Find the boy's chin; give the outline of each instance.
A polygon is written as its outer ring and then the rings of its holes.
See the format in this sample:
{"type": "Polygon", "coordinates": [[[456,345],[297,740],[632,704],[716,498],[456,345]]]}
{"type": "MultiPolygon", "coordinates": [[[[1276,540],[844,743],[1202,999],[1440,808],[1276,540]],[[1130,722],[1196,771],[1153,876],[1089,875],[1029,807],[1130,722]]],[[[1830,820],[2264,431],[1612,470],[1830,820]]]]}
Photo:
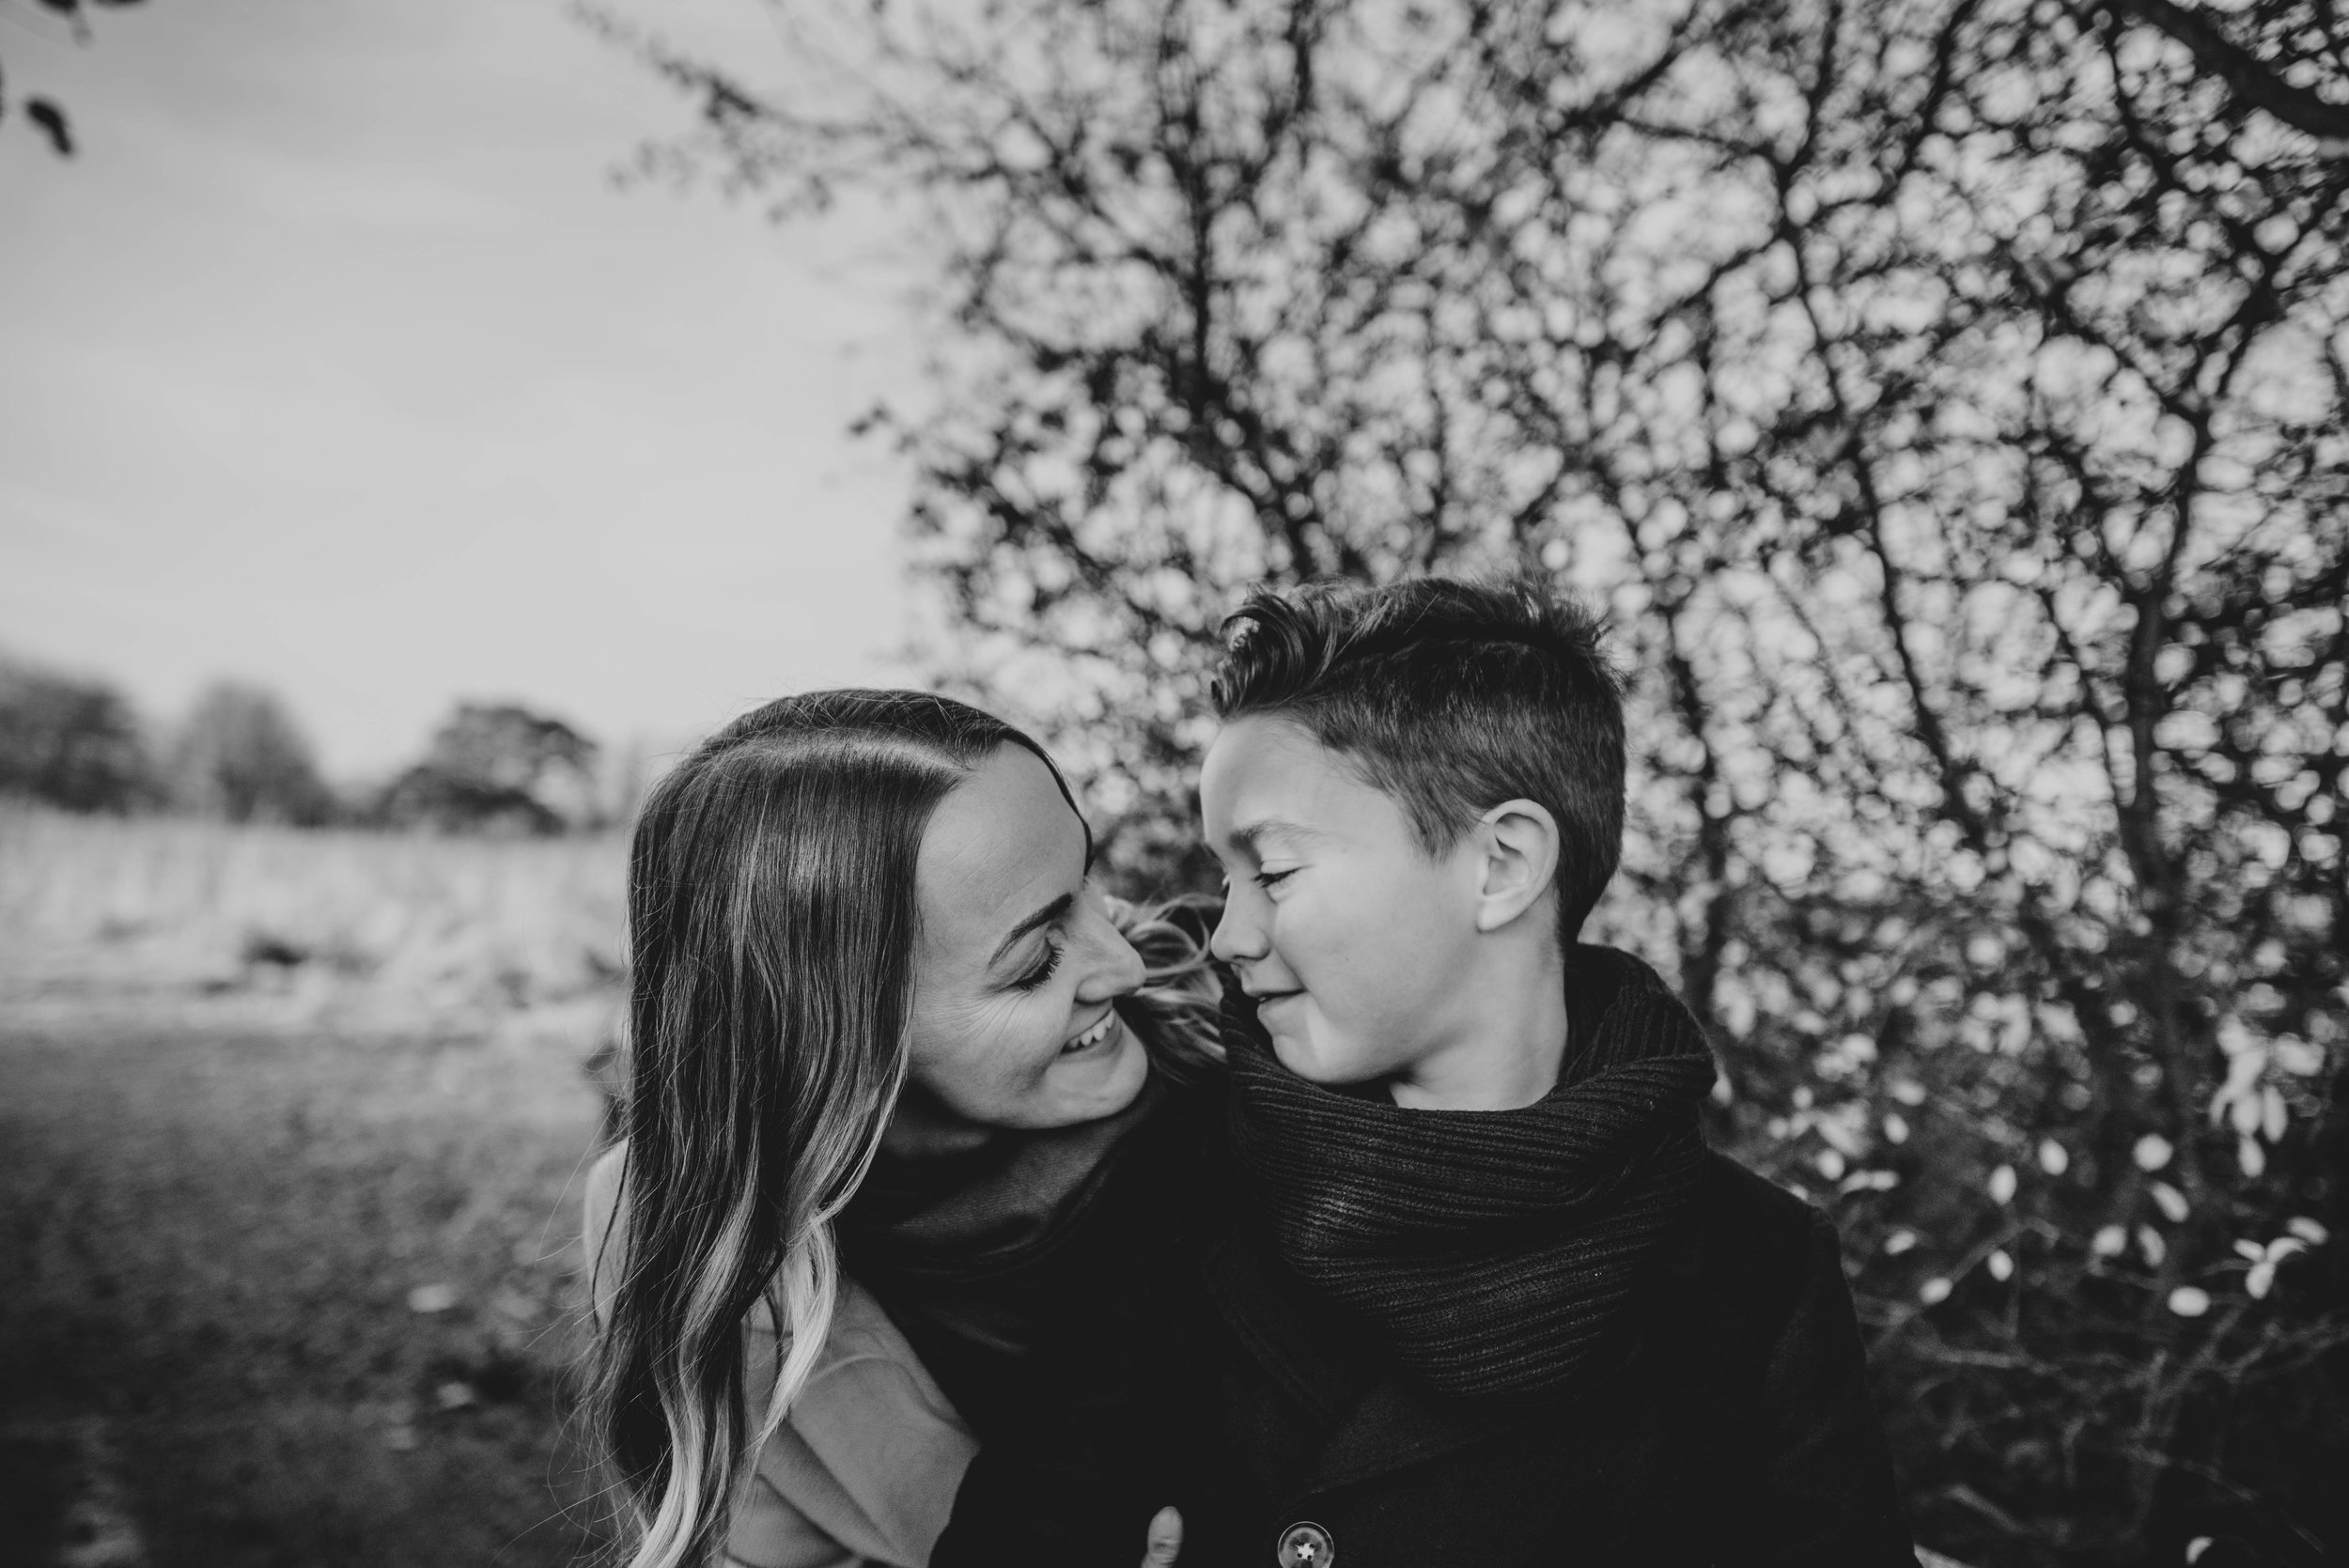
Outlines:
{"type": "Polygon", "coordinates": [[[1340,1088],[1367,1082],[1386,1075],[1361,1060],[1357,1054],[1295,1035],[1278,1032],[1269,1033],[1274,1054],[1282,1065],[1299,1078],[1324,1087],[1340,1088]]]}

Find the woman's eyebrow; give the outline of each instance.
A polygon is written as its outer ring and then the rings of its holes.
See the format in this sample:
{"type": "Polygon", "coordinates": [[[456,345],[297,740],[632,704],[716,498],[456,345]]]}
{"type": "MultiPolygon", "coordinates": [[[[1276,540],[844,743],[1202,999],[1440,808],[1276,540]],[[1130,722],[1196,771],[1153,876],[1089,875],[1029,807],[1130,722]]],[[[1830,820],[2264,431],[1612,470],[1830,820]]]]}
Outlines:
{"type": "Polygon", "coordinates": [[[1001,960],[1021,939],[1038,929],[1055,924],[1066,916],[1074,907],[1075,897],[1073,893],[1064,893],[1028,916],[1012,928],[990,955],[988,963],[990,968],[1001,960]]]}

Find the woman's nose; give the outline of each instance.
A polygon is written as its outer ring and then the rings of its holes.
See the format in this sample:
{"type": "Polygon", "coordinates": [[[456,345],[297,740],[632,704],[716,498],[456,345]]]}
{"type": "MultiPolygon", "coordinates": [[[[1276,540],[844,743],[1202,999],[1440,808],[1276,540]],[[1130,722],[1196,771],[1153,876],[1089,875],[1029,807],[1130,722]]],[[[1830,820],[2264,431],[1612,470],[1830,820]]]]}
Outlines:
{"type": "Polygon", "coordinates": [[[1093,963],[1079,994],[1086,1001],[1107,1000],[1131,992],[1141,986],[1145,976],[1145,964],[1137,950],[1105,915],[1094,922],[1095,935],[1091,945],[1093,963]]]}

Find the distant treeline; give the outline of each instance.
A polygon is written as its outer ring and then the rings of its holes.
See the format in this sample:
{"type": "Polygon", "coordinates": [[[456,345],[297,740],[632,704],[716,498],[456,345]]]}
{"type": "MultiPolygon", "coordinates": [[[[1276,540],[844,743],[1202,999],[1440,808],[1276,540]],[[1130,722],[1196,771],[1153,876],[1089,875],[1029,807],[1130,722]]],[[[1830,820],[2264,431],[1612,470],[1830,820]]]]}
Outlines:
{"type": "Polygon", "coordinates": [[[511,703],[460,702],[434,733],[422,757],[385,782],[338,788],[323,776],[308,738],[280,696],[257,683],[225,680],[208,686],[176,724],[151,724],[110,684],[0,656],[0,796],[36,800],[66,810],[97,813],[168,812],[232,820],[303,826],[344,825],[542,834],[598,828],[626,814],[627,802],[603,787],[598,743],[563,721],[511,703]]]}

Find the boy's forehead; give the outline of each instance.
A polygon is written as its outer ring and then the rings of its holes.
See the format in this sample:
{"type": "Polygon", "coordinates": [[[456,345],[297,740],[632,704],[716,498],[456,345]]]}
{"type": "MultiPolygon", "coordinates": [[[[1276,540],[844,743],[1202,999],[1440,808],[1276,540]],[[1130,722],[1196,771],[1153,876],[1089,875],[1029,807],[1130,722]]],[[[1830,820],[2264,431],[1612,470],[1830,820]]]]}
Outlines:
{"type": "Polygon", "coordinates": [[[1342,755],[1322,745],[1303,725],[1273,715],[1250,715],[1226,725],[1209,748],[1201,779],[1202,800],[1212,830],[1234,841],[1265,842],[1311,836],[1329,830],[1346,813],[1351,798],[1366,787],[1342,755]]]}

